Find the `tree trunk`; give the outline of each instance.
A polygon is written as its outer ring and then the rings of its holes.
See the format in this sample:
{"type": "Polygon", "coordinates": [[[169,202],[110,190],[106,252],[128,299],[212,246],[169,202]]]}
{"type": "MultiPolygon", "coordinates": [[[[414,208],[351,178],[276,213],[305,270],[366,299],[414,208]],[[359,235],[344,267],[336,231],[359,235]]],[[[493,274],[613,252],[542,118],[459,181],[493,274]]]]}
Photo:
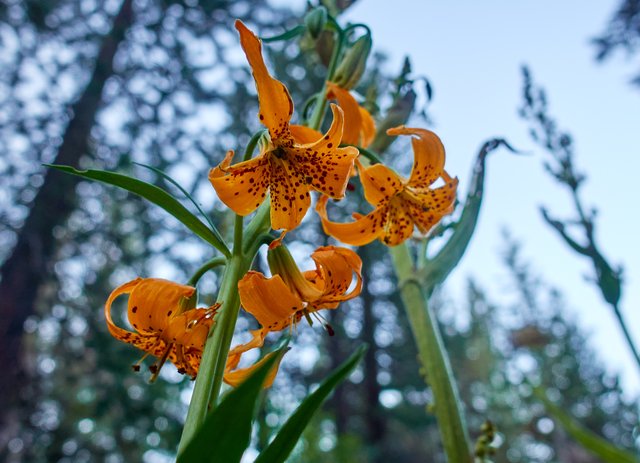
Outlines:
{"type": "MultiPolygon", "coordinates": [[[[51,273],[56,249],[55,228],[63,225],[75,208],[75,188],[78,181],[75,177],[53,170],[48,170],[43,184],[32,203],[29,214],[20,232],[12,253],[0,268],[0,363],[3,367],[3,372],[0,376],[0,432],[0,447],[11,431],[7,428],[10,411],[20,397],[20,392],[27,378],[22,360],[22,336],[24,321],[36,312],[36,304],[40,286],[51,273]]],[[[72,116],[55,159],[55,163],[77,166],[79,158],[89,154],[89,137],[102,97],[102,93],[106,80],[113,75],[113,60],[117,49],[133,21],[132,0],[123,0],[121,7],[115,18],[110,33],[105,36],[96,59],[94,71],[84,92],[72,107],[72,116]]]]}

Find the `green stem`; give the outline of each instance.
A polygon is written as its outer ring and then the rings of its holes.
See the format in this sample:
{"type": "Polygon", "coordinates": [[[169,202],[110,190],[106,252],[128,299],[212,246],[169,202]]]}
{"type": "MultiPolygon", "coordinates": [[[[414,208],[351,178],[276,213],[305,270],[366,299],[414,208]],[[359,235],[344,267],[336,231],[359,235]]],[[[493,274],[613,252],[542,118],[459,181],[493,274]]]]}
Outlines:
{"type": "Polygon", "coordinates": [[[320,130],[322,125],[327,106],[327,82],[332,79],[337,67],[338,61],[341,55],[345,40],[343,31],[337,28],[337,40],[333,50],[329,65],[328,67],[327,76],[321,92],[318,96],[313,113],[308,125],[311,129],[320,130]]]}
{"type": "Polygon", "coordinates": [[[436,317],[429,308],[421,288],[421,284],[416,280],[412,257],[405,243],[389,249],[392,258],[399,284],[401,297],[406,310],[418,350],[419,356],[427,381],[433,392],[435,413],[442,437],[444,450],[450,463],[470,463],[472,460],[464,417],[454,377],[438,326],[436,317]]]}
{"type": "MultiPolygon", "coordinates": [[[[234,230],[234,247],[232,256],[228,261],[221,283],[217,299],[222,305],[216,317],[204,349],[198,374],[178,450],[178,455],[182,452],[204,421],[208,413],[216,404],[222,383],[227,358],[240,306],[240,302],[237,288],[238,282],[249,269],[255,253],[245,254],[242,250],[250,247],[241,241],[237,241],[238,237],[242,240],[242,235],[237,233],[237,228],[242,228],[243,222],[236,217],[236,230],[234,230]]],[[[258,210],[252,221],[247,226],[245,238],[248,243],[252,243],[269,228],[269,202],[267,199],[258,210]]]]}
{"type": "Polygon", "coordinates": [[[225,257],[217,257],[208,261],[201,266],[191,277],[186,284],[190,286],[195,286],[203,275],[213,268],[226,264],[227,260],[225,257]]]}

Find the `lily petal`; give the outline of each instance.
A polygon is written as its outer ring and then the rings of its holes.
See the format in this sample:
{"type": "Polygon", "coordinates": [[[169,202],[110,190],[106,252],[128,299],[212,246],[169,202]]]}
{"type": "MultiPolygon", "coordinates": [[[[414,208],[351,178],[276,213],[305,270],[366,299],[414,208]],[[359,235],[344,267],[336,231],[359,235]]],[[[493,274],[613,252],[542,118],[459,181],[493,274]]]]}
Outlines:
{"type": "Polygon", "coordinates": [[[133,327],[142,334],[153,334],[162,332],[179,309],[182,300],[190,298],[196,292],[194,287],[178,284],[167,280],[152,278],[146,278],[140,280],[130,293],[128,303],[128,318],[133,327]]]}
{"type": "Polygon", "coordinates": [[[316,130],[306,126],[293,124],[290,126],[290,130],[293,137],[297,144],[310,144],[315,143],[323,137],[322,133],[316,130]]]}
{"type": "Polygon", "coordinates": [[[359,105],[349,91],[344,89],[333,82],[327,82],[327,98],[337,100],[340,107],[344,112],[344,128],[342,138],[342,143],[356,145],[360,145],[361,134],[361,130],[363,123],[359,105]]]}
{"type": "Polygon", "coordinates": [[[372,143],[376,133],[376,129],[375,122],[373,118],[369,112],[364,108],[360,105],[359,109],[362,121],[361,128],[361,134],[360,145],[364,148],[368,147],[372,143]]]}
{"type": "Polygon", "coordinates": [[[209,179],[221,200],[237,214],[245,216],[254,211],[263,201],[266,195],[266,190],[268,186],[268,173],[269,165],[268,158],[263,155],[234,165],[229,167],[234,151],[229,151],[220,165],[210,170],[209,179]]]}
{"type": "Polygon", "coordinates": [[[291,324],[292,320],[296,313],[304,308],[303,302],[295,295],[278,275],[271,278],[267,278],[259,272],[250,271],[238,282],[238,289],[241,302],[244,309],[255,317],[261,326],[270,331],[282,330],[291,324]]]}
{"type": "Polygon", "coordinates": [[[307,182],[315,189],[333,198],[340,199],[344,197],[346,188],[355,159],[359,154],[357,148],[353,147],[338,148],[341,142],[344,119],[343,111],[336,105],[332,104],[333,121],[329,129],[323,138],[311,145],[296,146],[291,149],[297,168],[302,174],[307,182]]]}
{"type": "Polygon", "coordinates": [[[382,203],[386,203],[396,194],[404,188],[403,179],[391,169],[382,164],[376,164],[366,168],[357,161],[359,175],[364,192],[365,199],[375,207],[382,203]]]}
{"type": "MultiPolygon", "coordinates": [[[[274,356],[278,354],[278,352],[271,352],[250,367],[235,370],[226,372],[225,373],[223,378],[225,383],[226,383],[233,387],[236,387],[246,380],[253,372],[274,356]]],[[[263,384],[264,389],[271,387],[276,376],[283,356],[280,357],[271,368],[263,384]]]]}
{"type": "Polygon", "coordinates": [[[346,223],[338,223],[330,221],[327,216],[326,207],[328,197],[320,197],[316,206],[316,210],[320,216],[325,233],[345,243],[356,246],[361,246],[371,242],[385,233],[385,225],[389,212],[389,208],[385,205],[380,206],[368,214],[357,218],[354,222],[346,223]]]}
{"type": "Polygon", "coordinates": [[[412,143],[414,155],[414,164],[407,185],[413,187],[423,188],[427,187],[433,183],[441,176],[444,169],[445,161],[445,149],[439,137],[431,131],[419,128],[409,128],[405,126],[401,126],[387,130],[387,134],[392,135],[412,135],[412,143]]]}
{"type": "Polygon", "coordinates": [[[268,129],[274,143],[281,139],[291,138],[289,130],[289,122],[293,113],[293,103],[288,91],[284,84],[270,75],[263,58],[260,39],[243,24],[240,20],[236,20],[235,26],[240,35],[241,45],[252,69],[258,94],[260,108],[259,113],[260,120],[268,129]]]}
{"type": "Polygon", "coordinates": [[[393,199],[389,205],[389,213],[384,236],[382,240],[387,246],[395,246],[403,242],[413,234],[414,224],[410,214],[403,206],[402,199],[397,197],[393,199]]]}
{"type": "Polygon", "coordinates": [[[272,156],[269,156],[269,162],[270,172],[269,176],[271,200],[271,207],[270,211],[271,221],[271,225],[274,230],[282,229],[291,230],[297,227],[304,217],[310,205],[310,198],[309,189],[300,173],[293,169],[289,161],[272,156]]]}
{"type": "Polygon", "coordinates": [[[346,248],[334,246],[325,246],[317,249],[311,256],[315,263],[318,269],[318,274],[324,282],[323,290],[323,294],[320,300],[316,301],[310,301],[316,309],[325,307],[322,303],[334,303],[353,298],[360,294],[362,286],[362,278],[361,274],[362,262],[358,255],[353,251],[346,248]],[[356,277],[356,285],[352,291],[347,292],[353,280],[354,273],[356,277]]]}

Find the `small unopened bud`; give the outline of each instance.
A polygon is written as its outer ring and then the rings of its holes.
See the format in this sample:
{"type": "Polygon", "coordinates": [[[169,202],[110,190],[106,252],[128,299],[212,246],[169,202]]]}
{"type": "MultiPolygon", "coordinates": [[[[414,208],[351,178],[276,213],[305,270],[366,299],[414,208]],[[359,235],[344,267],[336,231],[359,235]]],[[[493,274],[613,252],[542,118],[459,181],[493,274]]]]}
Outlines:
{"type": "Polygon", "coordinates": [[[307,13],[304,18],[304,23],[310,35],[313,39],[317,39],[320,35],[324,29],[325,24],[326,25],[328,16],[327,9],[323,6],[318,6],[307,13]]]}
{"type": "Polygon", "coordinates": [[[366,65],[372,46],[372,40],[370,34],[367,33],[359,38],[346,53],[342,61],[336,71],[332,81],[341,87],[348,90],[353,88],[357,85],[365,71],[366,65]]]}

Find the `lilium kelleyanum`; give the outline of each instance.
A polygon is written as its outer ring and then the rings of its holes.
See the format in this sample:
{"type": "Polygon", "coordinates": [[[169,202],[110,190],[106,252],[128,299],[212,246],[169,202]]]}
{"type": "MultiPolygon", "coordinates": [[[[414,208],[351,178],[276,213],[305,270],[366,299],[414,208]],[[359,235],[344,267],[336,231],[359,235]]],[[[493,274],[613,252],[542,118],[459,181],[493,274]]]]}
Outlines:
{"type": "Polygon", "coordinates": [[[240,34],[241,44],[253,72],[259,99],[259,119],[269,130],[269,141],[262,149],[260,155],[252,159],[231,166],[233,152],[229,151],[221,164],[210,171],[209,178],[220,199],[237,214],[244,216],[255,210],[264,200],[269,190],[271,198],[271,228],[290,230],[298,226],[310,206],[309,189],[314,189],[333,198],[343,198],[351,169],[358,154],[357,149],[352,147],[339,148],[342,139],[344,119],[342,109],[332,104],[333,122],[325,136],[311,129],[289,124],[293,111],[293,102],[285,85],[270,75],[263,60],[260,40],[241,21],[236,21],[236,27],[240,34]]]}
{"type": "Polygon", "coordinates": [[[321,218],[324,230],[328,234],[345,243],[358,246],[369,243],[377,238],[392,247],[403,242],[411,236],[415,225],[422,234],[426,233],[445,215],[453,211],[458,179],[450,177],[444,169],[445,151],[439,137],[429,130],[401,126],[386,131],[390,135],[411,135],[414,155],[414,163],[409,179],[404,179],[391,169],[381,164],[365,167],[358,163],[359,176],[363,187],[365,199],[376,208],[367,215],[354,214],[356,221],[349,223],[335,223],[328,219],[326,210],[327,198],[323,197],[318,202],[316,208],[321,218]],[[444,185],[434,188],[429,187],[440,178],[444,181],[444,185]]]}
{"type": "MultiPolygon", "coordinates": [[[[335,309],[341,302],[359,296],[362,286],[361,270],[362,262],[356,253],[346,248],[328,246],[318,248],[311,256],[317,266],[315,270],[301,272],[290,257],[287,250],[281,247],[268,251],[275,254],[274,259],[269,258],[273,276],[269,279],[261,273],[253,271],[248,272],[239,282],[238,287],[242,307],[256,318],[262,327],[252,332],[252,340],[231,350],[229,358],[255,347],[261,347],[268,332],[280,331],[297,323],[303,317],[310,319],[311,315],[319,317],[314,313],[322,309],[335,309]],[[349,292],[355,274],[356,281],[354,288],[349,292]]],[[[331,326],[323,323],[331,334],[331,326]]]]}
{"type": "MultiPolygon", "coordinates": [[[[166,360],[173,362],[180,373],[190,375],[194,380],[198,372],[204,346],[211,328],[214,323],[213,317],[221,304],[205,308],[191,308],[195,303],[195,288],[161,279],[149,278],[137,278],[118,287],[110,295],[105,305],[105,315],[109,332],[116,338],[147,352],[133,367],[138,372],[141,361],[149,354],[157,357],[157,361],[149,367],[152,374],[151,381],[155,380],[166,360]],[[136,331],[132,332],[118,327],[112,320],[111,307],[115,299],[122,294],[129,294],[128,305],[128,320],[136,331]]],[[[228,357],[225,370],[224,381],[235,387],[244,380],[267,359],[269,355],[250,367],[236,370],[241,353],[237,353],[228,357]]],[[[269,387],[273,381],[278,367],[274,367],[265,380],[264,387],[269,387]]]]}
{"type": "MultiPolygon", "coordinates": [[[[195,288],[161,279],[149,278],[137,278],[118,287],[109,296],[104,309],[108,330],[114,337],[146,352],[144,358],[149,354],[159,358],[151,367],[152,381],[156,379],[161,368],[167,359],[175,364],[179,372],[196,378],[205,342],[219,304],[206,308],[187,308],[195,296],[195,288]],[[128,319],[136,332],[129,331],[119,327],[112,320],[111,307],[114,300],[122,294],[129,294],[128,303],[128,319]]],[[[133,367],[138,371],[141,360],[133,367]]]]}

